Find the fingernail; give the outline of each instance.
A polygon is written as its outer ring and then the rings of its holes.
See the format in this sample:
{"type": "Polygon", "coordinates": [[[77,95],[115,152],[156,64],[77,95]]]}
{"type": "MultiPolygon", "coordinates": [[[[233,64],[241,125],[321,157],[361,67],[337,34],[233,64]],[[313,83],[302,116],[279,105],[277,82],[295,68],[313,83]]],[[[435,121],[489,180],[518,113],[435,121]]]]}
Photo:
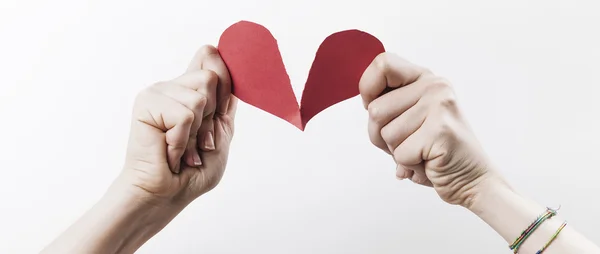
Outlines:
{"type": "Polygon", "coordinates": [[[406,172],[402,172],[404,173],[400,175],[399,172],[400,170],[404,170],[403,166],[397,165],[396,170],[396,177],[398,180],[402,180],[406,179],[406,172]]]}
{"type": "Polygon", "coordinates": [[[195,153],[193,156],[193,162],[195,166],[201,166],[202,164],[202,162],[198,153],[195,153]]]}
{"type": "Polygon", "coordinates": [[[180,164],[178,163],[176,164],[175,165],[173,170],[175,174],[179,174],[180,170],[180,164]]]}
{"type": "Polygon", "coordinates": [[[207,150],[214,150],[215,148],[213,133],[210,131],[206,133],[204,141],[204,148],[207,150]]]}

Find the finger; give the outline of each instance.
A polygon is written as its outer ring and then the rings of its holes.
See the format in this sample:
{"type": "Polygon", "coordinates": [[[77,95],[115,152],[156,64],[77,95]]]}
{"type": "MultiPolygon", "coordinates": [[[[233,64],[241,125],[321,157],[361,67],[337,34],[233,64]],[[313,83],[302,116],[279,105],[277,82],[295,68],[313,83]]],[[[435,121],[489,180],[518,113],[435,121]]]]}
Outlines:
{"type": "Polygon", "coordinates": [[[207,45],[200,48],[190,63],[187,72],[191,72],[199,70],[209,70],[214,72],[218,77],[217,97],[216,100],[217,104],[216,113],[223,114],[227,113],[228,102],[230,98],[232,84],[229,72],[218,51],[214,46],[207,45]]]}
{"type": "Polygon", "coordinates": [[[433,187],[433,185],[426,175],[423,163],[416,165],[408,167],[414,172],[412,176],[410,177],[411,181],[417,184],[424,185],[424,186],[433,187]]]}
{"type": "MultiPolygon", "coordinates": [[[[430,73],[425,69],[410,63],[392,54],[386,53],[382,53],[377,57],[365,71],[360,81],[359,86],[364,105],[368,109],[370,118],[368,129],[370,140],[376,146],[391,155],[393,151],[388,148],[380,134],[382,127],[394,117],[388,116],[394,114],[399,115],[403,112],[394,111],[395,107],[396,101],[392,102],[387,100],[383,103],[371,104],[374,100],[391,87],[393,88],[406,86],[416,81],[425,73],[430,73]],[[387,109],[392,106],[392,110],[387,109]]],[[[415,104],[411,104],[409,100],[407,103],[402,103],[406,109],[415,104]]],[[[397,91],[394,95],[400,94],[397,91]]]]}
{"type": "Polygon", "coordinates": [[[366,109],[370,103],[381,95],[388,88],[395,88],[405,86],[414,82],[420,78],[425,73],[429,73],[429,71],[424,68],[411,63],[391,53],[382,53],[376,57],[372,63],[367,68],[360,79],[359,86],[360,93],[363,100],[363,103],[366,109]]]}
{"type": "Polygon", "coordinates": [[[373,135],[381,135],[387,146],[390,151],[393,151],[412,134],[420,128],[426,119],[429,109],[429,105],[426,99],[423,99],[402,114],[395,118],[381,129],[381,132],[372,134],[373,135]]]}
{"type": "MultiPolygon", "coordinates": [[[[228,152],[233,135],[233,120],[238,100],[233,96],[230,97],[228,108],[228,112],[224,115],[217,115],[214,119],[214,141],[216,145],[215,151],[202,153],[202,156],[205,161],[222,161],[226,162],[228,158],[228,152]]],[[[224,168],[221,170],[206,170],[202,172],[203,181],[207,183],[208,189],[212,189],[219,182],[222,177],[224,172],[224,168]]]]}
{"type": "Polygon", "coordinates": [[[235,117],[237,110],[238,100],[235,96],[231,95],[227,111],[227,114],[232,120],[236,118],[235,117]]]}
{"type": "Polygon", "coordinates": [[[390,150],[388,146],[384,140],[381,136],[381,130],[382,130],[381,126],[377,124],[374,121],[370,120],[368,122],[368,132],[371,143],[385,152],[391,155],[393,151],[394,150],[390,150]]]}
{"type": "Polygon", "coordinates": [[[162,83],[155,86],[157,90],[185,106],[194,112],[195,118],[190,130],[189,140],[182,160],[190,167],[196,167],[202,165],[202,161],[197,148],[197,134],[206,113],[210,109],[209,100],[210,93],[202,91],[206,91],[206,87],[216,86],[217,78],[213,72],[207,71],[199,71],[195,72],[187,73],[170,82],[162,83]]]}
{"type": "Polygon", "coordinates": [[[197,70],[195,71],[190,71],[181,76],[174,81],[182,86],[186,87],[202,96],[206,99],[206,103],[202,111],[198,112],[196,124],[194,126],[191,130],[191,137],[184,157],[187,164],[192,167],[202,165],[201,157],[198,148],[202,150],[213,150],[214,148],[214,140],[212,137],[212,120],[216,106],[216,92],[218,81],[218,77],[215,72],[208,70],[197,70]],[[204,144],[208,144],[212,143],[213,145],[208,147],[204,144]],[[205,123],[208,119],[210,122],[205,123]]]}
{"type": "Polygon", "coordinates": [[[216,90],[218,83],[218,77],[216,73],[212,71],[208,70],[197,70],[199,71],[188,72],[177,78],[171,82],[187,88],[188,88],[197,92],[206,97],[207,101],[202,116],[204,117],[213,114],[216,107],[216,90]]]}
{"type": "Polygon", "coordinates": [[[409,178],[409,179],[413,177],[414,171],[407,168],[401,165],[397,165],[396,171],[396,175],[397,179],[402,180],[409,178]]]}
{"type": "MultiPolygon", "coordinates": [[[[198,88],[198,92],[206,95],[209,99],[210,105],[205,109],[203,121],[200,127],[197,131],[198,135],[198,142],[196,147],[200,148],[203,151],[210,151],[215,150],[216,146],[214,134],[214,122],[213,120],[215,112],[217,95],[217,87],[216,82],[209,85],[204,86],[199,89],[198,88]]],[[[213,73],[215,72],[209,71],[207,71],[213,73]]]]}
{"type": "Polygon", "coordinates": [[[207,152],[212,151],[216,149],[216,145],[214,133],[214,121],[212,117],[213,116],[209,116],[204,119],[204,120],[198,132],[198,142],[199,148],[203,151],[207,152]]]}
{"type": "Polygon", "coordinates": [[[407,137],[419,128],[425,119],[427,107],[427,103],[418,99],[411,105],[406,103],[403,107],[412,107],[407,110],[392,101],[386,101],[387,105],[379,102],[384,98],[397,97],[401,94],[403,89],[408,89],[420,82],[418,81],[410,86],[403,87],[384,95],[372,102],[369,106],[369,118],[368,127],[369,137],[372,143],[389,154],[391,154],[398,145],[407,137]]]}
{"type": "Polygon", "coordinates": [[[223,142],[229,144],[233,137],[234,131],[234,123],[235,115],[237,108],[238,99],[234,96],[232,94],[229,103],[228,108],[228,112],[224,115],[217,115],[215,118],[215,125],[214,129],[215,133],[214,132],[215,140],[217,136],[221,137],[219,141],[215,141],[216,147],[223,148],[219,147],[223,142]]]}
{"type": "Polygon", "coordinates": [[[438,78],[434,76],[424,76],[410,85],[398,88],[383,95],[371,102],[368,106],[369,116],[372,122],[373,120],[377,126],[384,126],[413,106],[425,96],[429,87],[436,85],[441,78],[438,78]]]}
{"type": "Polygon", "coordinates": [[[189,87],[185,87],[180,85],[167,82],[163,83],[159,83],[151,88],[154,89],[160,93],[180,103],[186,107],[194,112],[195,118],[193,123],[192,123],[190,135],[195,136],[197,131],[201,125],[202,119],[207,102],[206,96],[189,87]]]}
{"type": "Polygon", "coordinates": [[[144,96],[143,100],[153,102],[145,104],[145,108],[138,109],[140,117],[139,121],[145,124],[161,130],[165,132],[165,139],[167,146],[167,162],[172,172],[179,173],[179,163],[187,146],[189,139],[190,131],[194,118],[194,113],[189,109],[177,101],[152,89],[146,89],[141,96],[144,96]]]}
{"type": "Polygon", "coordinates": [[[426,146],[431,143],[429,139],[432,139],[430,132],[425,129],[425,127],[422,127],[411,135],[394,150],[393,156],[397,164],[404,166],[405,168],[417,165],[422,163],[424,157],[423,152],[426,146]]]}

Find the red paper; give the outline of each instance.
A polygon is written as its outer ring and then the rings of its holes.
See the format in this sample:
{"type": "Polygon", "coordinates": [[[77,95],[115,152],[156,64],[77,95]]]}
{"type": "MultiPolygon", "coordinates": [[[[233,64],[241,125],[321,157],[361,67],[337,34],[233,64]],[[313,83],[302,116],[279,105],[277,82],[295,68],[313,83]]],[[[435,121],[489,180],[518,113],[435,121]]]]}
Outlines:
{"type": "Polygon", "coordinates": [[[364,71],[377,55],[385,51],[384,47],[378,39],[367,33],[357,30],[347,30],[332,34],[323,41],[317,52],[308,76],[303,93],[300,106],[298,105],[275,38],[264,26],[250,22],[242,21],[234,24],[224,31],[220,39],[218,47],[221,56],[228,68],[233,82],[232,93],[241,100],[287,121],[303,131],[308,121],[320,112],[337,103],[355,96],[359,94],[358,83],[364,71]]]}

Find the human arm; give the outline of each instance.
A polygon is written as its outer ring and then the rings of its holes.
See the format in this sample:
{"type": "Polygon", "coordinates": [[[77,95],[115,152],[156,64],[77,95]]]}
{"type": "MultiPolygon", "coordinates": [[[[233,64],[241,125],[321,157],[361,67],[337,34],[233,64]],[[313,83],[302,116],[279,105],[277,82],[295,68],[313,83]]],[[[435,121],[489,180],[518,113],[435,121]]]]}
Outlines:
{"type": "MultiPolygon", "coordinates": [[[[449,82],[426,69],[408,62],[392,54],[385,53],[378,56],[363,74],[360,84],[361,94],[365,107],[369,112],[369,136],[373,144],[392,156],[397,165],[396,176],[400,179],[409,179],[416,183],[434,188],[442,200],[450,204],[459,205],[467,208],[487,223],[510,244],[547,208],[527,199],[513,190],[493,167],[470,128],[459,107],[449,82]]],[[[600,253],[598,247],[567,225],[557,238],[544,253],[600,253]]],[[[543,223],[525,242],[518,253],[536,253],[551,237],[559,227],[563,221],[560,217],[554,217],[543,223]]]]}
{"type": "Polygon", "coordinates": [[[181,211],[183,207],[156,201],[144,200],[138,191],[124,182],[121,175],[99,201],[71,226],[40,253],[46,254],[57,253],[133,253],[147,241],[164,227],[181,211]]]}
{"type": "MultiPolygon", "coordinates": [[[[510,244],[518,237],[522,230],[529,226],[536,217],[547,208],[534,201],[518,193],[504,181],[498,178],[490,178],[477,186],[473,193],[473,198],[464,206],[484,221],[500,235],[506,242],[510,244]]],[[[543,253],[548,254],[561,254],[565,253],[588,254],[600,253],[600,249],[593,243],[574,229],[571,225],[567,224],[557,237],[543,253]]],[[[541,224],[539,228],[527,239],[519,249],[519,253],[536,253],[551,237],[566,219],[559,215],[541,224]]]]}
{"type": "Polygon", "coordinates": [[[230,95],[230,76],[215,47],[205,46],[199,50],[184,74],[170,81],[157,83],[139,93],[134,106],[129,143],[124,167],[121,173],[98,203],[45,249],[42,253],[132,253],[165,226],[191,202],[217,185],[223,175],[227,162],[229,146],[233,136],[233,121],[237,100],[230,95]]]}

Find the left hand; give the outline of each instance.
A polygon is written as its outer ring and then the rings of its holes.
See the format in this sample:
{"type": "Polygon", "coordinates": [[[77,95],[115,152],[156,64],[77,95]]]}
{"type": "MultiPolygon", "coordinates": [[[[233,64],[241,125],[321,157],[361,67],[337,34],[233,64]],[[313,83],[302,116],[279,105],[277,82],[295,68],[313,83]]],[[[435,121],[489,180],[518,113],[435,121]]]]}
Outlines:
{"type": "Polygon", "coordinates": [[[364,104],[369,112],[369,135],[372,143],[392,156],[397,164],[396,176],[400,179],[410,179],[416,183],[435,188],[439,196],[448,203],[468,206],[476,192],[479,183],[493,175],[487,158],[458,107],[454,93],[448,81],[435,75],[428,70],[389,53],[383,53],[378,56],[366,70],[361,78],[360,89],[364,104]]]}

